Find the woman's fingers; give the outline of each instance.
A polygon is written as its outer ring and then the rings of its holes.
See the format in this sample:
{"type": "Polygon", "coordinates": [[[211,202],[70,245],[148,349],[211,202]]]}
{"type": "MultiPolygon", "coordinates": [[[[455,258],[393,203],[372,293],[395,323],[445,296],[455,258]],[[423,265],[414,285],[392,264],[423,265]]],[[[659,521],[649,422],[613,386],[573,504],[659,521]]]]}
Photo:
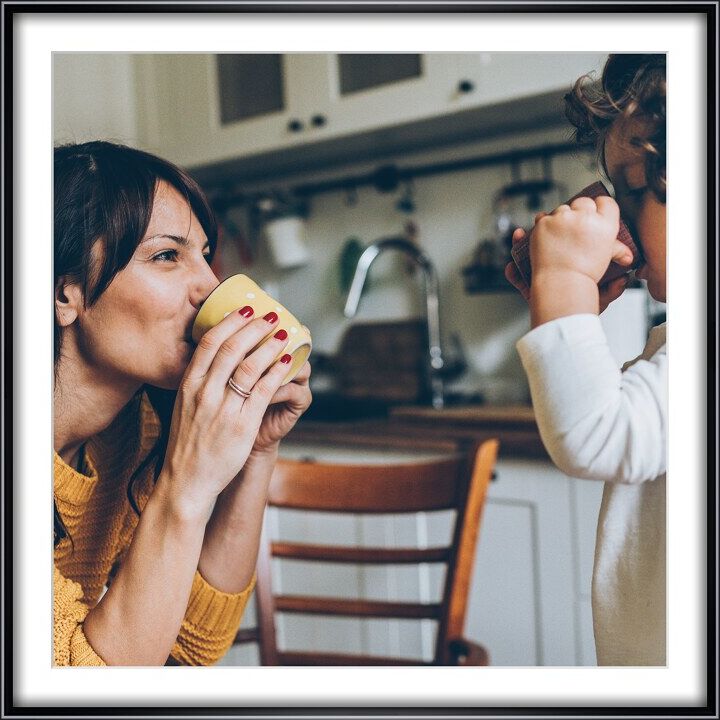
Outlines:
{"type": "MultiPolygon", "coordinates": [[[[205,384],[221,388],[235,372],[239,365],[243,364],[246,374],[256,379],[268,366],[274,356],[266,357],[262,353],[259,357],[253,351],[265,338],[272,339],[273,335],[281,330],[277,326],[277,317],[274,313],[253,320],[224,339],[217,348],[213,359],[205,377],[205,384]],[[260,367],[255,365],[266,360],[265,364],[260,367]]],[[[287,339],[287,332],[283,330],[285,339],[287,339]]],[[[279,353],[279,346],[275,354],[279,353]]]]}
{"type": "Polygon", "coordinates": [[[283,363],[281,359],[276,362],[255,382],[250,396],[246,399],[242,405],[242,409],[243,413],[249,413],[255,416],[259,425],[266,410],[271,401],[278,391],[288,371],[289,363],[283,363]]]}
{"type": "Polygon", "coordinates": [[[311,373],[310,363],[306,362],[292,381],[280,387],[271,399],[270,404],[275,404],[294,401],[300,401],[307,392],[309,378],[311,373]]]}
{"type": "MultiPolygon", "coordinates": [[[[288,343],[288,337],[287,332],[281,329],[265,341],[256,349],[242,358],[223,383],[228,384],[230,379],[236,388],[228,387],[233,400],[236,398],[241,400],[243,395],[252,393],[258,382],[273,364],[273,362],[288,343]],[[238,392],[237,388],[245,392],[238,392]]],[[[224,376],[224,371],[217,370],[214,365],[208,377],[208,382],[220,382],[224,376]]],[[[277,362],[285,368],[285,374],[287,374],[289,362],[277,362]]]]}
{"type": "Polygon", "coordinates": [[[206,332],[201,338],[185,373],[185,381],[199,380],[203,378],[209,370],[222,343],[251,322],[254,312],[251,306],[245,306],[237,311],[230,313],[215,326],[206,332]]]}

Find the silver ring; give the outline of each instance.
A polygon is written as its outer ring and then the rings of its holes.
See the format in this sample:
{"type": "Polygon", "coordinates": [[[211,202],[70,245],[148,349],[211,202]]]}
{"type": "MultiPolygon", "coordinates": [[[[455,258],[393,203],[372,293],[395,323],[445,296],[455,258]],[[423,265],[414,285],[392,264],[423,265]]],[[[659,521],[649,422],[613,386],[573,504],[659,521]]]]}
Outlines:
{"type": "Polygon", "coordinates": [[[251,393],[241,387],[234,381],[232,377],[230,377],[227,383],[232,390],[244,398],[248,398],[251,393]]]}

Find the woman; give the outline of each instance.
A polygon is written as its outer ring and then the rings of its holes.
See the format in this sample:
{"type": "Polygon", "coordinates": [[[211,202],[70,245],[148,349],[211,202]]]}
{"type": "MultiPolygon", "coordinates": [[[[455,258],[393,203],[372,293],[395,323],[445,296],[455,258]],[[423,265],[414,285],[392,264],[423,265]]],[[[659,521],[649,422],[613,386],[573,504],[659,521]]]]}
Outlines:
{"type": "Polygon", "coordinates": [[[180,169],[147,153],[102,141],[55,149],[55,373],[54,396],[55,497],[54,643],[55,665],[159,665],[167,663],[210,664],[222,657],[232,642],[254,583],[254,570],[268,485],[278,453],[278,445],[310,403],[308,363],[293,382],[281,387],[290,355],[272,362],[288,341],[282,327],[256,351],[248,352],[275,327],[277,315],[255,318],[249,305],[232,314],[206,334],[195,349],[189,334],[200,305],[219,282],[209,267],[218,239],[212,213],[198,185],[180,169]],[[237,392],[227,383],[230,379],[249,396],[237,392]]]}

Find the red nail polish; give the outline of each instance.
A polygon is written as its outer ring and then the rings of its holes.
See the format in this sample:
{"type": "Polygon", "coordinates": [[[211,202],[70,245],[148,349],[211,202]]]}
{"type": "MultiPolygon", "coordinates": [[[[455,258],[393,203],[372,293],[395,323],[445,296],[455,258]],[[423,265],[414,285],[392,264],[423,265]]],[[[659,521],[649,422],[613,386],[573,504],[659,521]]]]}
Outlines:
{"type": "Polygon", "coordinates": [[[289,364],[292,360],[292,356],[289,354],[284,354],[279,361],[285,364],[289,364]]]}
{"type": "Polygon", "coordinates": [[[274,312],[270,312],[265,315],[263,319],[270,323],[275,323],[278,319],[278,315],[274,312]]]}
{"type": "Polygon", "coordinates": [[[246,318],[248,318],[252,316],[254,312],[253,308],[249,306],[245,306],[239,310],[239,314],[246,318]]]}
{"type": "Polygon", "coordinates": [[[287,331],[283,329],[281,329],[275,333],[274,338],[275,338],[282,341],[287,339],[288,335],[287,331]]]}

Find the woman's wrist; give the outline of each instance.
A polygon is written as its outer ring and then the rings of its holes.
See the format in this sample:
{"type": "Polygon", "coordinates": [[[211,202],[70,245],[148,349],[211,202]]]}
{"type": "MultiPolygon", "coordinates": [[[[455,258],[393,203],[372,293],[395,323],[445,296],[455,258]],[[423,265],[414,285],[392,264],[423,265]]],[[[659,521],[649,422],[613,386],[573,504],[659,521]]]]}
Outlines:
{"type": "Polygon", "coordinates": [[[598,314],[599,308],[599,292],[596,282],[586,274],[576,271],[567,271],[541,270],[533,274],[530,293],[531,324],[533,328],[557,318],[576,314],[587,313],[598,314]]]}
{"type": "Polygon", "coordinates": [[[151,496],[148,502],[153,502],[159,512],[180,527],[186,527],[190,529],[197,526],[205,526],[212,511],[216,498],[209,495],[200,497],[192,496],[187,492],[183,493],[180,487],[180,483],[172,478],[164,469],[160,474],[155,485],[151,496]]]}
{"type": "Polygon", "coordinates": [[[279,442],[276,442],[269,446],[261,448],[253,448],[244,467],[246,469],[248,465],[255,466],[259,466],[266,465],[274,467],[279,455],[279,442]]]}

